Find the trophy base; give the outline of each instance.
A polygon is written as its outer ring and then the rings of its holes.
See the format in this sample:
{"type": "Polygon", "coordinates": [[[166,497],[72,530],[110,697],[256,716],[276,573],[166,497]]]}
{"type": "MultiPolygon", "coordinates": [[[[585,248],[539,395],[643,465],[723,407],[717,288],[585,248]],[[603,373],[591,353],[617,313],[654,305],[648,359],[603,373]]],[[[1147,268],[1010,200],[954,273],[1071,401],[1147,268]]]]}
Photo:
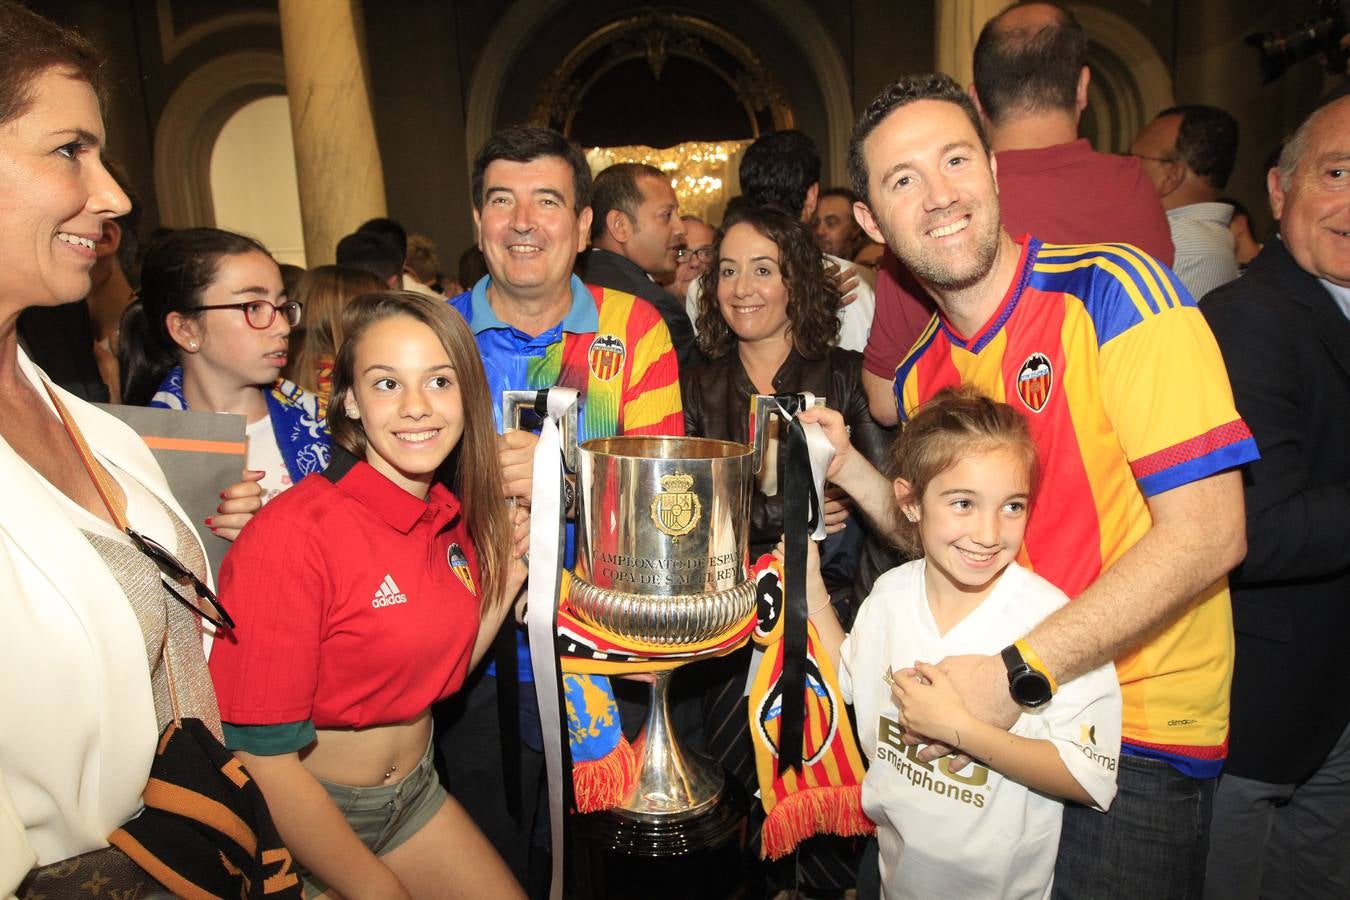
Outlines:
{"type": "Polygon", "coordinates": [[[569,826],[573,836],[573,887],[567,895],[592,900],[629,900],[636,896],[649,900],[685,900],[690,897],[719,898],[742,896],[751,874],[749,868],[747,817],[749,799],[743,787],[728,775],[722,793],[703,815],[675,820],[640,821],[615,811],[570,817],[569,826]]]}
{"type": "Polygon", "coordinates": [[[630,856],[653,858],[680,856],[717,847],[732,841],[744,827],[746,811],[742,790],[733,790],[732,779],[728,778],[727,788],[701,815],[677,819],[638,818],[621,810],[611,810],[577,818],[583,822],[578,828],[578,834],[595,841],[607,850],[630,856]]]}

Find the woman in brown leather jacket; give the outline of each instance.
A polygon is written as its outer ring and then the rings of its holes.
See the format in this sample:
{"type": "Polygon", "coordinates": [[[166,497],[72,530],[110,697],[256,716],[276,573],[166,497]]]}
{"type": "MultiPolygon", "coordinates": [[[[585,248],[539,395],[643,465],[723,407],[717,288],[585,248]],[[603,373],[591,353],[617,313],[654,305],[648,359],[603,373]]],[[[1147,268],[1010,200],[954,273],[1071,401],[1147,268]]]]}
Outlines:
{"type": "MultiPolygon", "coordinates": [[[[768,208],[743,208],[727,216],[714,247],[714,262],[701,277],[696,326],[698,342],[706,361],[680,373],[687,435],[747,442],[749,399],[754,394],[811,392],[845,416],[854,446],[880,466],[891,436],[872,420],[861,380],[862,355],[837,347],[839,295],[824,269],[821,256],[806,226],[781,211],[768,208]]],[[[705,732],[709,751],[752,793],[756,785],[744,696],[749,649],[694,667],[706,688],[704,695],[705,732]]],[[[830,490],[824,512],[830,535],[822,546],[822,574],[836,599],[846,600],[858,576],[869,577],[856,595],[861,602],[875,576],[901,561],[885,543],[865,535],[865,523],[850,514],[842,495],[830,490]]],[[[819,888],[851,887],[854,861],[841,839],[826,848],[815,838],[796,857],[799,873],[758,870],[758,874],[778,886],[800,883],[819,888]]],[[[777,485],[776,450],[766,446],[765,466],[752,499],[752,519],[749,538],[751,560],[773,549],[783,532],[783,503],[777,485]]],[[[851,620],[846,601],[840,619],[851,620]]]]}
{"type": "MultiPolygon", "coordinates": [[[[822,266],[819,252],[806,226],[775,208],[745,208],[728,216],[714,246],[714,263],[701,277],[697,321],[698,343],[707,361],[680,373],[687,435],[747,442],[749,398],[755,394],[812,393],[843,414],[851,432],[852,443],[879,465],[890,443],[890,435],[872,420],[861,381],[862,354],[837,348],[839,295],[822,266]]],[[[782,534],[782,497],[776,490],[777,466],[766,465],[753,498],[750,547],[751,559],[771,550],[782,534]]],[[[859,531],[862,523],[850,515],[842,494],[830,489],[825,510],[827,527],[833,532],[859,531]]],[[[827,583],[831,585],[832,537],[822,549],[827,583]]],[[[847,565],[840,583],[852,581],[854,565],[847,565]]]]}

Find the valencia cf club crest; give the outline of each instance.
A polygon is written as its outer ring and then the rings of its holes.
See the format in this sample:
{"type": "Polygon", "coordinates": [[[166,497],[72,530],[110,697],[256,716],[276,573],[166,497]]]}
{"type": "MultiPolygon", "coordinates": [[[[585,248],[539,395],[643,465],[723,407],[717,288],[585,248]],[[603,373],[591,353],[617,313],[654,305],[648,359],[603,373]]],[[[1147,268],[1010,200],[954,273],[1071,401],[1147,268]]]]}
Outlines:
{"type": "Polygon", "coordinates": [[[776,567],[764,567],[756,577],[756,635],[767,639],[777,626],[783,610],[783,589],[781,571],[776,567]]]}
{"type": "Polygon", "coordinates": [[[1025,405],[1033,412],[1040,413],[1047,404],[1053,386],[1054,376],[1052,366],[1047,356],[1039,352],[1031,354],[1023,364],[1017,376],[1017,392],[1025,405]]]}
{"type": "Polygon", "coordinates": [[[457,543],[452,543],[448,549],[447,554],[448,562],[452,571],[470,592],[476,595],[477,593],[469,562],[461,546],[457,543]]]}
{"type": "MultiPolygon", "coordinates": [[[[815,696],[819,709],[820,721],[803,732],[802,758],[805,765],[813,765],[821,760],[829,749],[839,728],[838,718],[842,707],[839,700],[824,679],[815,659],[808,654],[806,661],[806,690],[815,696]]],[[[760,740],[777,755],[778,749],[778,733],[776,725],[781,715],[782,697],[781,684],[776,683],[753,712],[753,727],[757,729],[760,740]]]]}
{"type": "Polygon", "coordinates": [[[626,353],[626,349],[622,340],[613,334],[600,334],[595,337],[588,351],[588,361],[591,375],[601,381],[608,381],[619,375],[622,370],[626,353]]]}

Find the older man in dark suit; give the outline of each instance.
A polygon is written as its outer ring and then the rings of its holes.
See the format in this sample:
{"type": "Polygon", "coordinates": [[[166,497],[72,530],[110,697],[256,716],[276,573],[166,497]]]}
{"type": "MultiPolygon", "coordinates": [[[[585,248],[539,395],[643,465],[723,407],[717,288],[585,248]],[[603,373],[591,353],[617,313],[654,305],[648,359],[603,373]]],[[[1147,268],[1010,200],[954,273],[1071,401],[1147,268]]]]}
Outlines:
{"type": "Polygon", "coordinates": [[[1215,797],[1206,897],[1350,898],[1350,668],[1345,659],[1350,630],[1350,96],[1343,96],[1315,111],[1290,140],[1267,180],[1272,208],[1281,225],[1281,239],[1268,241],[1241,278],[1209,294],[1202,308],[1222,348],[1239,410],[1258,442],[1261,455],[1245,472],[1248,555],[1230,578],[1237,641],[1228,762],[1215,797]]]}

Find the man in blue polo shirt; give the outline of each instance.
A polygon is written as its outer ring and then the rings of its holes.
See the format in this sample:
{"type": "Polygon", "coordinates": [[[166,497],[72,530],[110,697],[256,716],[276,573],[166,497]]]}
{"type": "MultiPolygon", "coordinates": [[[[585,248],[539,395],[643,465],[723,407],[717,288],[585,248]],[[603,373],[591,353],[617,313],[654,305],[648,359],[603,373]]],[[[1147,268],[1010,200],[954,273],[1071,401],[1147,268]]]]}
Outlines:
{"type": "MultiPolygon", "coordinates": [[[[481,351],[501,428],[499,399],[503,390],[564,386],[578,390],[580,440],[623,433],[683,434],[676,356],[668,330],[657,311],[645,301],[619,291],[588,286],[571,273],[576,254],[585,248],[591,220],[589,168],[580,150],[550,129],[529,125],[504,128],[487,141],[474,161],[472,189],[478,238],[490,274],[450,303],[468,319],[481,351]]],[[[548,866],[530,858],[547,852],[547,829],[536,814],[543,782],[542,742],[523,632],[507,628],[493,655],[497,666],[517,668],[518,679],[497,678],[498,670],[473,672],[465,689],[448,703],[437,738],[450,789],[527,888],[548,878],[548,866]]],[[[535,434],[519,429],[503,434],[499,444],[505,495],[529,502],[535,434]]]]}

